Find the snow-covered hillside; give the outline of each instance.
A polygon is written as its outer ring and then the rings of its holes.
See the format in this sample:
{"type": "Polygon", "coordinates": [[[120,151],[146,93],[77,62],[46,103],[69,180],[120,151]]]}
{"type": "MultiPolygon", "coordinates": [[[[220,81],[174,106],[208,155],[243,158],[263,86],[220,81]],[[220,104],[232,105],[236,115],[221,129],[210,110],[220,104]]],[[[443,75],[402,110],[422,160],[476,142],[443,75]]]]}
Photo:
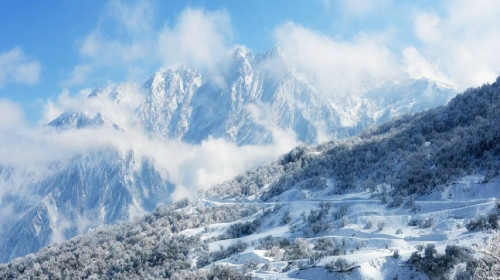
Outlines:
{"type": "Polygon", "coordinates": [[[281,157],[278,161],[250,171],[200,194],[198,199],[161,207],[150,214],[131,222],[96,230],[90,233],[44,249],[40,252],[0,266],[0,278],[40,277],[45,278],[160,278],[183,279],[313,279],[483,279],[500,277],[499,251],[495,243],[500,241],[498,219],[500,212],[500,77],[495,83],[467,91],[455,98],[446,106],[398,119],[366,132],[358,137],[326,143],[316,147],[299,147],[281,157]]]}

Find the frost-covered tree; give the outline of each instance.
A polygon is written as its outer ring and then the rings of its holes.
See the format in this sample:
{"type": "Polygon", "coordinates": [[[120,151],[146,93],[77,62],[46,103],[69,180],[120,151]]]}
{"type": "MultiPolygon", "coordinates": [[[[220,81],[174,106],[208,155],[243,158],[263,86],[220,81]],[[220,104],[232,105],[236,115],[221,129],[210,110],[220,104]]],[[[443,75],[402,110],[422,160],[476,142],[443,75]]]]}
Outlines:
{"type": "Polygon", "coordinates": [[[286,259],[291,260],[308,258],[310,256],[311,252],[310,245],[308,241],[302,238],[296,238],[292,245],[288,248],[286,250],[284,255],[286,259]]]}
{"type": "Polygon", "coordinates": [[[492,238],[490,238],[486,244],[477,249],[477,251],[483,254],[484,258],[481,259],[470,265],[470,268],[473,272],[470,279],[500,279],[500,233],[496,233],[492,238]]]}

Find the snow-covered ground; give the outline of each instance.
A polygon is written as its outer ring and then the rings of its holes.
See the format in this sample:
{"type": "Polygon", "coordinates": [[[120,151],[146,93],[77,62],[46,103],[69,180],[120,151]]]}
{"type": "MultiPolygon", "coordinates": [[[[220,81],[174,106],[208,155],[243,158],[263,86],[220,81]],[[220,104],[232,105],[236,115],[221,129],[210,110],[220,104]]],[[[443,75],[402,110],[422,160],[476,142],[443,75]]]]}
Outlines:
{"type": "MultiPolygon", "coordinates": [[[[391,208],[381,202],[380,196],[369,192],[352,193],[347,195],[329,195],[309,197],[295,189],[284,193],[271,203],[265,204],[268,209],[275,209],[272,214],[262,216],[262,226],[253,234],[235,239],[216,240],[216,237],[227,230],[231,224],[247,222],[262,214],[262,211],[238,221],[225,224],[214,224],[202,231],[202,240],[214,239],[209,245],[210,251],[216,251],[229,246],[239,239],[250,246],[242,252],[216,262],[213,264],[227,264],[237,269],[251,271],[253,275],[260,279],[427,279],[426,275],[411,268],[406,261],[417,248],[429,244],[435,244],[438,254],[444,253],[446,245],[458,245],[470,248],[483,244],[492,231],[468,231],[464,225],[471,219],[497,211],[500,194],[500,177],[483,184],[483,176],[469,176],[443,187],[433,193],[416,198],[413,206],[404,205],[391,208]],[[301,262],[273,258],[266,254],[267,250],[258,250],[259,240],[267,236],[292,240],[303,237],[312,249],[316,239],[323,238],[330,239],[344,249],[346,255],[328,256],[312,262],[306,259],[301,262]],[[341,219],[337,219],[331,215],[325,220],[328,225],[326,230],[310,235],[304,234],[309,226],[305,218],[312,210],[316,210],[328,203],[331,208],[329,213],[346,205],[348,210],[344,218],[345,226],[340,226],[341,219]],[[327,264],[335,262],[339,258],[347,260],[353,269],[343,273],[333,272],[326,269],[327,264]],[[429,222],[423,226],[410,226],[412,218],[429,222]],[[280,224],[281,219],[287,212],[291,219],[287,224],[280,224]],[[393,256],[396,249],[399,253],[399,259],[393,256]]],[[[204,199],[204,204],[237,204],[254,202],[240,202],[204,199]]],[[[185,235],[198,234],[201,230],[185,230],[185,235]]]]}

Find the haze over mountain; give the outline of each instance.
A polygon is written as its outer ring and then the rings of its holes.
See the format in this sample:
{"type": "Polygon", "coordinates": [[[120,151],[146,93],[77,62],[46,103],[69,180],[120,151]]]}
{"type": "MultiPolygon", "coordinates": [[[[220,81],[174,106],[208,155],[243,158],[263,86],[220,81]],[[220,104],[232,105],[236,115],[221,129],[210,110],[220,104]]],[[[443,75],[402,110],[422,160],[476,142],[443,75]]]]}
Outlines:
{"type": "Polygon", "coordinates": [[[29,149],[20,151],[20,159],[4,160],[0,173],[3,186],[2,210],[9,218],[2,221],[0,236],[1,260],[5,261],[37,250],[51,242],[64,240],[102,224],[110,224],[152,211],[160,203],[169,203],[213,184],[222,182],[249,168],[255,167],[276,157],[300,143],[309,144],[355,135],[371,125],[399,116],[444,104],[455,94],[453,90],[430,80],[409,78],[405,76],[367,88],[353,89],[353,94],[335,98],[322,92],[319,86],[312,84],[300,77],[278,47],[263,54],[254,55],[238,47],[225,61],[221,61],[218,73],[185,68],[155,73],[141,86],[130,84],[120,84],[98,88],[75,97],[61,96],[55,106],[67,109],[42,127],[17,136],[24,142],[33,144],[38,152],[29,149]]]}

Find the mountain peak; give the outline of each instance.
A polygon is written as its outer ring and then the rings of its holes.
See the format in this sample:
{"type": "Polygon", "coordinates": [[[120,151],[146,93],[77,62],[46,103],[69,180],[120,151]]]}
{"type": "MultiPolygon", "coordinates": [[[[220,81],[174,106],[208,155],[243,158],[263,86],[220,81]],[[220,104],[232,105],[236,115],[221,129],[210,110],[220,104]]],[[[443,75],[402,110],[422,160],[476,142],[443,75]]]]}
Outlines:
{"type": "Polygon", "coordinates": [[[259,60],[269,60],[273,59],[276,60],[280,60],[284,62],[286,61],[285,55],[282,50],[279,46],[275,46],[267,51],[258,55],[257,56],[259,60]]]}
{"type": "Polygon", "coordinates": [[[94,97],[96,97],[104,93],[105,89],[104,87],[98,87],[94,89],[88,96],[89,98],[94,97]]]}
{"type": "Polygon", "coordinates": [[[233,51],[233,56],[236,57],[242,57],[242,58],[247,56],[247,54],[252,54],[243,46],[237,46],[234,52],[233,51]]]}
{"type": "Polygon", "coordinates": [[[248,73],[252,68],[252,63],[254,59],[252,53],[248,52],[246,48],[242,47],[237,47],[233,54],[232,59],[233,69],[231,69],[231,72],[234,68],[238,68],[239,73],[248,73]]]}
{"type": "Polygon", "coordinates": [[[95,117],[91,119],[85,113],[81,112],[64,112],[58,117],[49,123],[47,125],[60,129],[69,129],[74,128],[78,129],[80,128],[98,125],[102,124],[102,119],[100,115],[95,117]]]}
{"type": "Polygon", "coordinates": [[[91,118],[86,114],[82,112],[64,112],[58,117],[46,125],[62,130],[76,129],[91,128],[99,128],[107,125],[117,130],[124,130],[116,124],[108,120],[105,120],[101,113],[97,112],[93,118],[91,118]]]}

